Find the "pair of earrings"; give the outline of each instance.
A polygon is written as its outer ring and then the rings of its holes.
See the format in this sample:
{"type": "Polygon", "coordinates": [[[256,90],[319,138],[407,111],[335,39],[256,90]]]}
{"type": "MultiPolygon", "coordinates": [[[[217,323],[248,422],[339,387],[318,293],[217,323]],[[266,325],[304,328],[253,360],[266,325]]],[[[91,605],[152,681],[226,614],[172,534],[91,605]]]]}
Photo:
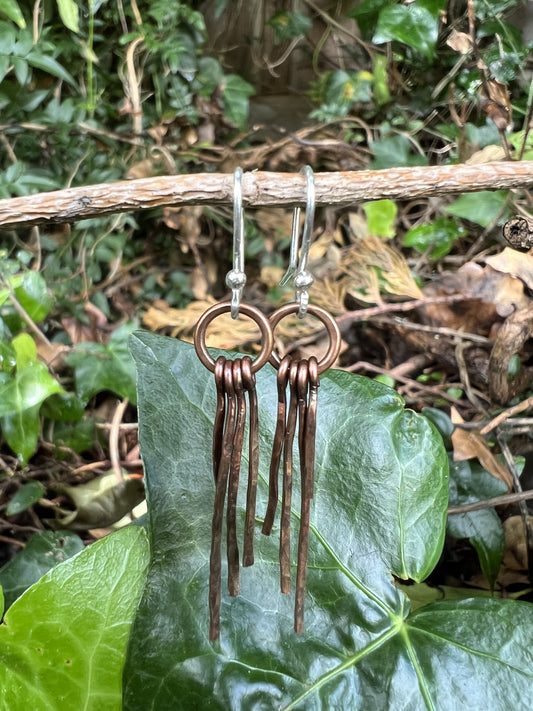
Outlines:
{"type": "Polygon", "coordinates": [[[271,535],[279,498],[279,470],[282,465],[282,483],[279,556],[281,592],[289,593],[291,589],[291,563],[290,546],[294,439],[297,431],[301,476],[301,505],[297,561],[294,627],[297,633],[303,632],[310,508],[314,487],[315,439],[319,376],[333,364],[340,350],[341,336],[336,322],[324,309],[308,304],[308,289],[313,280],[306,268],[313,226],[314,208],[314,184],[312,170],[307,166],[303,170],[307,178],[307,204],[300,258],[298,263],[298,232],[299,208],[295,209],[291,244],[290,265],[280,284],[294,280],[297,302],[282,306],[267,319],[257,308],[239,303],[245,283],[241,168],[235,171],[233,269],[227,274],[226,283],[232,290],[232,302],[216,304],[205,312],[197,323],[194,336],[195,349],[203,365],[214,373],[217,397],[213,436],[213,472],[215,483],[215,499],[212,526],[209,590],[210,640],[216,640],[220,633],[221,579],[221,557],[224,511],[226,507],[226,542],[228,569],[228,592],[232,597],[239,593],[239,551],[237,537],[237,500],[247,409],[249,413],[248,439],[249,457],[242,565],[246,567],[254,564],[254,536],[259,458],[259,425],[255,373],[269,361],[277,370],[277,420],[269,476],[269,497],[262,530],[263,534],[271,535]],[[280,360],[273,350],[275,328],[281,319],[297,312],[301,319],[309,312],[324,324],[330,339],[328,350],[320,362],[314,357],[298,360],[287,356],[280,360]],[[259,355],[253,360],[248,356],[232,360],[220,355],[215,362],[206,345],[206,332],[209,325],[218,315],[228,312],[236,319],[241,312],[253,320],[261,330],[262,346],[259,355]]]}

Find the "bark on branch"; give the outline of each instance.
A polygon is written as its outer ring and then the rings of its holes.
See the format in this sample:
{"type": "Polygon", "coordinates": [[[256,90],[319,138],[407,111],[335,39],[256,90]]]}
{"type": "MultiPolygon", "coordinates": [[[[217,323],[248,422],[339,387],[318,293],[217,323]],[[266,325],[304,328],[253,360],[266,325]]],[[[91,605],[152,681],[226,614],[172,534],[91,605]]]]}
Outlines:
{"type": "MultiPolygon", "coordinates": [[[[198,174],[167,176],[79,187],[28,196],[0,200],[0,229],[20,227],[49,223],[67,222],[124,211],[134,211],[166,206],[232,204],[233,196],[233,174],[198,174]]],[[[320,205],[344,206],[364,201],[387,198],[399,200],[487,190],[533,187],[533,161],[513,162],[509,161],[472,165],[465,164],[435,167],[392,168],[388,170],[321,173],[315,174],[316,203],[320,205]]],[[[298,173],[248,172],[242,177],[243,203],[245,207],[305,206],[306,177],[298,173]]]]}

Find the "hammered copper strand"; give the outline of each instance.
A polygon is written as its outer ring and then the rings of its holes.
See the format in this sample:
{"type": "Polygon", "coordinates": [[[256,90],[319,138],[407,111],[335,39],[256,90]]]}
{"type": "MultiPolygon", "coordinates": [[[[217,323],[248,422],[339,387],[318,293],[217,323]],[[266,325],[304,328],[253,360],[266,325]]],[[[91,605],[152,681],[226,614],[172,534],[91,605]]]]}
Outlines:
{"type": "Polygon", "coordinates": [[[291,586],[290,527],[291,521],[292,489],[293,457],[293,446],[297,423],[298,403],[297,381],[298,361],[291,361],[289,375],[290,397],[283,448],[283,463],[282,496],[280,528],[280,546],[279,550],[280,570],[280,585],[282,593],[290,593],[291,586]]]}
{"type": "Polygon", "coordinates": [[[248,394],[249,406],[249,454],[248,479],[243,548],[243,567],[254,565],[254,536],[257,490],[259,462],[259,433],[258,406],[255,376],[251,368],[251,359],[246,355],[242,360],[242,372],[244,388],[248,394]]]}
{"type": "Polygon", "coordinates": [[[303,633],[308,550],[309,542],[310,504],[313,493],[314,441],[316,426],[316,399],[312,402],[311,390],[314,386],[316,395],[316,385],[318,376],[317,361],[313,356],[308,362],[304,361],[300,363],[298,371],[299,439],[300,466],[301,476],[301,499],[300,524],[298,545],[294,621],[294,629],[296,633],[303,633]],[[312,446],[308,440],[313,439],[312,446]]]}
{"type": "Polygon", "coordinates": [[[219,356],[215,364],[214,372],[217,397],[216,411],[214,420],[212,458],[213,460],[213,471],[215,483],[217,479],[221,455],[224,430],[225,412],[225,403],[224,372],[224,365],[226,360],[224,356],[219,356]]]}
{"type": "Polygon", "coordinates": [[[270,535],[274,521],[278,500],[278,487],[279,471],[285,437],[286,423],[286,390],[288,382],[291,360],[290,356],[285,356],[278,366],[277,381],[278,402],[277,411],[277,419],[270,465],[269,476],[269,491],[267,508],[261,532],[265,535],[270,535]]]}
{"type": "Polygon", "coordinates": [[[236,407],[236,416],[231,453],[228,488],[228,497],[226,518],[227,534],[228,587],[228,591],[231,596],[236,596],[239,591],[239,553],[237,537],[237,523],[236,519],[238,490],[242,452],[245,431],[246,409],[246,402],[241,369],[241,359],[236,359],[232,365],[232,373],[236,407]]]}
{"type": "Polygon", "coordinates": [[[302,465],[302,481],[308,498],[313,498],[314,494],[314,474],[315,452],[317,409],[319,380],[317,359],[313,355],[308,362],[308,386],[309,396],[306,417],[304,436],[304,465],[302,465]]]}
{"type": "Polygon", "coordinates": [[[233,448],[233,442],[235,430],[236,402],[235,394],[233,385],[232,362],[224,359],[224,370],[223,374],[224,390],[226,401],[226,419],[220,451],[220,457],[216,480],[215,498],[212,525],[209,586],[210,640],[218,639],[220,631],[221,581],[221,548],[224,510],[229,472],[233,448]]]}

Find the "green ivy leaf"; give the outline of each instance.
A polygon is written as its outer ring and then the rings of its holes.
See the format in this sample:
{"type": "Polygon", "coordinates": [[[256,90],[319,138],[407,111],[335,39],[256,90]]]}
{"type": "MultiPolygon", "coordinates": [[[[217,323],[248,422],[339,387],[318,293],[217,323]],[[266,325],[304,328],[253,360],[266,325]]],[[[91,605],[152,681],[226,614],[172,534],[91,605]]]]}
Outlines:
{"type": "Polygon", "coordinates": [[[15,452],[22,466],[25,466],[29,459],[36,452],[40,430],[40,418],[39,413],[40,405],[21,409],[14,413],[6,415],[0,418],[0,422],[2,434],[9,447],[15,452]]]}
{"type": "MultiPolygon", "coordinates": [[[[292,633],[293,597],[279,593],[278,538],[256,535],[256,565],[241,572],[241,594],[234,599],[223,594],[221,641],[208,642],[207,588],[213,491],[210,442],[216,398],[213,377],[201,366],[191,345],[141,332],[131,339],[138,370],[140,436],[149,494],[152,563],[132,632],[124,676],[124,711],[202,709],[237,710],[256,707],[314,711],[339,707],[361,711],[372,708],[455,711],[459,699],[465,699],[464,669],[468,669],[468,705],[503,711],[526,697],[533,681],[530,652],[533,612],[530,604],[496,600],[442,601],[410,614],[408,598],[391,584],[393,574],[399,579],[421,581],[436,564],[442,544],[447,501],[446,458],[439,436],[425,419],[403,409],[402,399],[388,388],[367,379],[336,370],[323,376],[320,384],[315,497],[313,503],[304,635],[292,633]],[[512,689],[513,699],[501,694],[501,688],[512,689]]],[[[262,439],[257,516],[266,509],[268,461],[277,408],[275,372],[268,366],[257,374],[262,439]]],[[[239,520],[245,519],[241,496],[239,520]]]]}
{"type": "Polygon", "coordinates": [[[42,497],[45,492],[45,488],[41,482],[37,481],[30,481],[19,488],[6,507],[6,515],[11,516],[16,515],[32,506],[35,503],[42,497]]]}
{"type": "Polygon", "coordinates": [[[412,145],[407,136],[399,134],[395,135],[387,136],[377,141],[368,144],[375,157],[370,166],[373,169],[377,170],[400,166],[406,166],[427,165],[427,158],[419,153],[415,154],[411,153],[412,145]]]}
{"type": "Polygon", "coordinates": [[[411,47],[431,62],[433,58],[437,39],[439,18],[434,11],[434,4],[442,5],[442,2],[430,3],[429,8],[423,0],[418,0],[407,5],[395,4],[386,6],[380,11],[378,23],[372,40],[376,45],[396,40],[411,47]]]}
{"type": "Polygon", "coordinates": [[[482,191],[474,193],[466,193],[462,195],[455,201],[443,209],[448,213],[486,227],[496,220],[503,222],[507,217],[508,211],[506,207],[508,195],[508,191],[499,190],[501,191],[482,191]]]}
{"type": "Polygon", "coordinates": [[[87,402],[93,395],[106,390],[113,392],[124,398],[129,398],[131,402],[136,403],[135,372],[135,366],[128,348],[128,339],[131,332],[136,328],[138,324],[131,322],[121,326],[114,331],[107,345],[90,342],[77,344],[66,358],[67,363],[74,368],[77,395],[83,402],[87,402]]]}
{"type": "MultiPolygon", "coordinates": [[[[138,370],[140,433],[149,493],[153,562],[134,628],[125,675],[124,711],[140,709],[246,709],[259,694],[266,708],[330,709],[341,692],[343,708],[376,708],[360,700],[389,683],[400,684],[402,675],[381,676],[382,655],[409,654],[402,640],[406,633],[407,599],[391,585],[392,574],[402,579],[423,580],[437,562],[442,546],[447,499],[446,457],[438,435],[426,420],[403,408],[402,400],[393,390],[365,378],[336,370],[321,378],[317,438],[316,492],[313,502],[305,634],[298,636],[292,631],[293,597],[279,593],[277,530],[271,538],[256,534],[256,565],[241,572],[242,595],[223,601],[221,644],[208,643],[207,583],[212,509],[211,439],[215,404],[214,380],[199,362],[190,344],[139,332],[131,339],[138,370]]],[[[258,514],[266,509],[268,462],[277,408],[275,371],[269,367],[257,373],[262,438],[258,514]]]]}
{"type": "Polygon", "coordinates": [[[384,199],[362,204],[367,220],[367,226],[369,234],[380,237],[391,238],[396,234],[396,230],[395,226],[397,213],[397,206],[392,200],[384,199]]]}
{"type": "Polygon", "coordinates": [[[0,687],[2,691],[1,708],[11,711],[27,711],[31,708],[46,711],[72,711],[79,708],[88,711],[121,711],[121,676],[126,645],[135,608],[137,604],[148,561],[148,544],[145,531],[141,527],[130,526],[91,545],[81,553],[56,566],[11,606],[0,629],[0,687]]]}
{"type": "Polygon", "coordinates": [[[21,305],[33,321],[38,322],[42,321],[50,312],[53,306],[54,300],[47,288],[46,283],[44,279],[38,271],[31,270],[24,273],[21,277],[17,277],[14,286],[14,292],[17,299],[21,305]]]}
{"type": "Polygon", "coordinates": [[[405,233],[403,240],[403,245],[407,247],[412,247],[422,253],[429,251],[428,255],[430,259],[437,260],[449,253],[452,247],[454,242],[465,234],[465,229],[454,219],[443,217],[439,217],[431,223],[418,225],[417,227],[412,228],[405,233]]]}
{"type": "MultiPolygon", "coordinates": [[[[459,539],[468,539],[477,552],[482,571],[491,586],[495,583],[503,559],[504,547],[504,534],[500,519],[494,508],[451,515],[447,520],[447,530],[450,535],[459,539]]],[[[485,470],[479,463],[472,461],[450,461],[450,505],[454,506],[473,502],[498,496],[507,492],[507,485],[485,470]]]]}
{"type": "Polygon", "coordinates": [[[248,116],[249,108],[249,97],[255,94],[255,88],[239,76],[234,74],[227,74],[222,86],[222,92],[225,118],[237,127],[242,129],[245,125],[248,116]]]}
{"type": "Polygon", "coordinates": [[[365,39],[370,39],[375,28],[381,10],[390,3],[390,0],[365,0],[347,14],[350,16],[356,19],[359,28],[365,39]]]}
{"type": "Polygon", "coordinates": [[[4,591],[6,609],[28,588],[36,582],[53,567],[69,558],[84,549],[84,544],[78,535],[68,531],[42,531],[33,535],[28,541],[25,548],[0,569],[0,583],[4,591]]]}
{"type": "Polygon", "coordinates": [[[0,424],[3,435],[8,444],[18,456],[24,465],[36,449],[40,426],[39,410],[42,403],[47,397],[64,391],[60,385],[50,374],[46,366],[37,360],[36,345],[29,334],[20,334],[13,339],[12,343],[16,359],[16,371],[9,377],[4,377],[0,383],[0,424]]]}
{"type": "Polygon", "coordinates": [[[493,589],[503,558],[505,540],[500,518],[493,508],[449,516],[447,530],[450,535],[458,539],[468,539],[477,552],[483,574],[493,589]]]}

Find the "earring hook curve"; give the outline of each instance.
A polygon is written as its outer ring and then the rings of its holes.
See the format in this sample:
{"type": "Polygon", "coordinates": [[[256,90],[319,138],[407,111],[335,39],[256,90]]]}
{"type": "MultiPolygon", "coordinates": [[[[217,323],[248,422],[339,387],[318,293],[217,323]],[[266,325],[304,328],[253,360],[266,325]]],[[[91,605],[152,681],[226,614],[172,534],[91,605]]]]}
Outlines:
{"type": "Polygon", "coordinates": [[[243,172],[241,167],[237,167],[234,172],[233,227],[233,268],[227,273],[225,281],[227,286],[232,290],[231,309],[231,315],[232,319],[237,319],[239,315],[239,308],[243,290],[246,283],[246,276],[244,272],[244,213],[242,203],[242,178],[243,172]]]}
{"type": "Polygon", "coordinates": [[[298,262],[299,240],[299,227],[300,207],[296,207],[293,212],[293,217],[289,266],[280,282],[281,287],[287,284],[293,279],[295,289],[295,297],[300,307],[298,314],[299,318],[305,317],[309,300],[308,290],[315,280],[312,275],[307,269],[308,260],[314,224],[315,204],[315,187],[313,169],[307,164],[299,171],[306,176],[307,185],[306,196],[306,210],[300,250],[300,258],[298,262]]]}

